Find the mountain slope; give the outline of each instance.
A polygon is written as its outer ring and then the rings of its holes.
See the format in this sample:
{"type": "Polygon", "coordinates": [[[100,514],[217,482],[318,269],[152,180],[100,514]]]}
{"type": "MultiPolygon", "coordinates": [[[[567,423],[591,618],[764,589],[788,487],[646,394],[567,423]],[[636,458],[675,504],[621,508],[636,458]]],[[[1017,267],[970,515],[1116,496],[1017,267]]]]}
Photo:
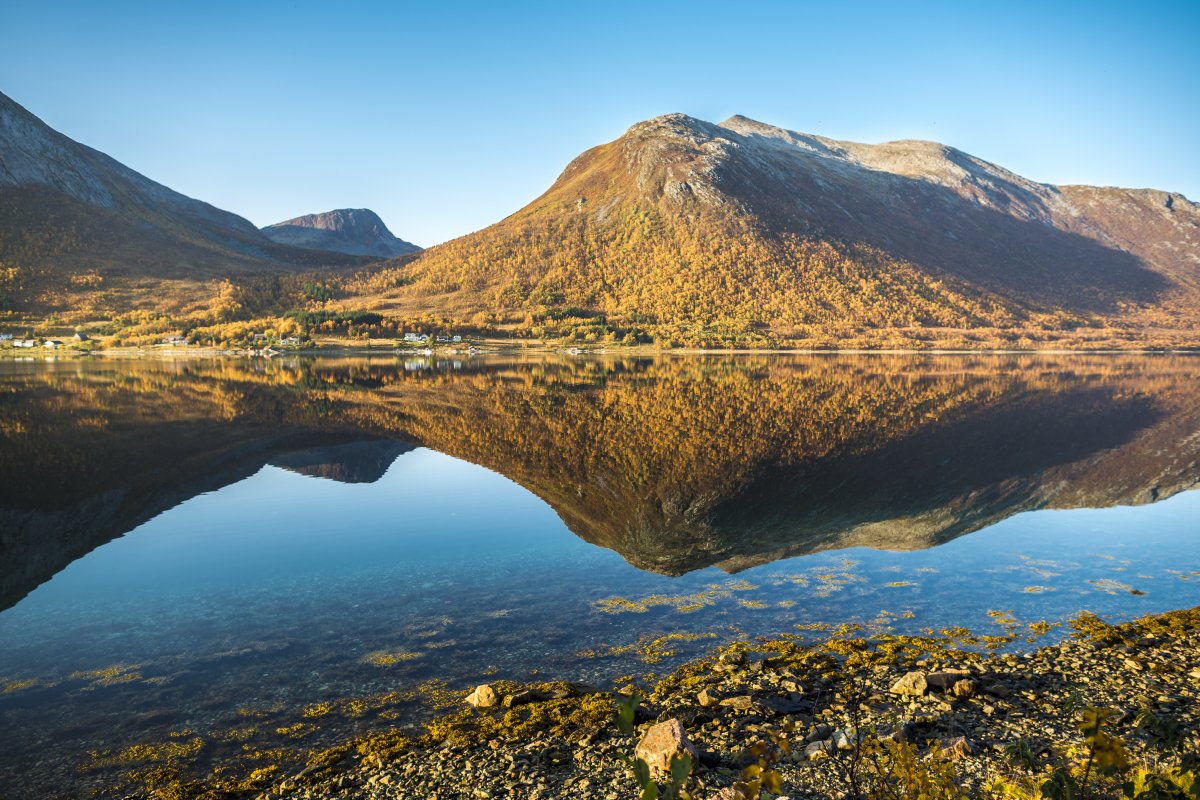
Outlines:
{"type": "Polygon", "coordinates": [[[370,209],[339,209],[328,212],[302,216],[262,228],[261,232],[274,242],[300,247],[385,258],[403,255],[419,251],[419,247],[395,237],[379,217],[370,209]]]}
{"type": "Polygon", "coordinates": [[[909,141],[867,146],[795,133],[734,116],[719,126],[675,113],[635,125],[618,140],[589,150],[574,160],[545,194],[498,224],[426,251],[418,258],[383,271],[359,289],[385,306],[410,310],[452,309],[463,314],[486,311],[509,317],[572,307],[613,320],[723,331],[770,329],[784,336],[890,328],[1027,328],[1066,332],[1084,326],[1196,328],[1200,288],[1200,207],[1179,195],[1151,191],[1058,187],[1036,183],[942,144],[909,141]]]}
{"type": "Polygon", "coordinates": [[[311,267],[354,260],[342,256],[279,245],[261,234],[250,221],[178,193],[139,174],[106,155],[63,136],[8,97],[0,93],[0,263],[10,267],[37,268],[43,276],[97,271],[158,278],[201,278],[273,267],[311,267]]]}

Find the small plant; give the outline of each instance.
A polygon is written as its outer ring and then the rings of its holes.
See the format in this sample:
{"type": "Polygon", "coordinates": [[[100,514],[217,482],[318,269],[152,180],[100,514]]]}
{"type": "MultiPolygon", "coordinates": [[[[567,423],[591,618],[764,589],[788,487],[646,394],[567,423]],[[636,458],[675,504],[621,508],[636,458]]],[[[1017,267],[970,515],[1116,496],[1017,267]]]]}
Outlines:
{"type": "Polygon", "coordinates": [[[1041,768],[1039,754],[1028,742],[1019,741],[1006,746],[1005,754],[1010,764],[1030,776],[1014,781],[995,781],[990,788],[1001,795],[1029,800],[1083,800],[1094,797],[1111,797],[1126,800],[1200,800],[1200,761],[1195,740],[1172,718],[1159,715],[1145,707],[1136,719],[1135,727],[1144,737],[1153,755],[1149,767],[1132,769],[1124,741],[1111,732],[1116,716],[1109,708],[1085,707],[1078,711],[1077,727],[1083,737],[1083,750],[1073,758],[1049,747],[1044,750],[1049,760],[1048,768],[1041,768]]]}

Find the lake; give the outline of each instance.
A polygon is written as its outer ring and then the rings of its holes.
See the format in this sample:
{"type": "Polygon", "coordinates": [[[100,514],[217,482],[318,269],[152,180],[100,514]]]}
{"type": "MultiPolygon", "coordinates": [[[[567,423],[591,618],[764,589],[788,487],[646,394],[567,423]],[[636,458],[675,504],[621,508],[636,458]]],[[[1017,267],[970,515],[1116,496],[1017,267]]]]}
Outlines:
{"type": "Polygon", "coordinates": [[[0,370],[0,798],[83,796],[119,781],[152,742],[176,747],[186,770],[244,761],[275,747],[324,747],[354,732],[419,725],[465,689],[488,679],[565,679],[603,687],[660,674],[729,640],[771,635],[820,636],[825,628],[850,623],[901,634],[960,627],[1015,639],[997,647],[1033,648],[1033,622],[1046,643],[1069,634],[1068,620],[1086,610],[1116,620],[1200,603],[1200,358],[1169,355],[815,355],[611,357],[397,357],[3,362],[0,370]]]}

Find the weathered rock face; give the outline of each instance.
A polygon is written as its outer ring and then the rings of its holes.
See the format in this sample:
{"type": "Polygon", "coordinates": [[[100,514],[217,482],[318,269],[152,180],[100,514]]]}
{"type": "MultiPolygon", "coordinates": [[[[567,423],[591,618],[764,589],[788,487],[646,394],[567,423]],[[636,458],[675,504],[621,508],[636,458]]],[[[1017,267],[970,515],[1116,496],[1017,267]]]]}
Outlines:
{"type": "Polygon", "coordinates": [[[636,747],[635,756],[645,761],[652,771],[663,773],[669,773],[672,757],[687,755],[695,761],[698,757],[698,752],[689,739],[681,722],[676,719],[669,719],[650,728],[643,736],[636,747]]]}
{"type": "Polygon", "coordinates": [[[385,258],[418,252],[421,248],[394,236],[377,214],[368,209],[340,209],[332,211],[302,216],[262,228],[262,233],[275,242],[300,247],[385,258]]]}

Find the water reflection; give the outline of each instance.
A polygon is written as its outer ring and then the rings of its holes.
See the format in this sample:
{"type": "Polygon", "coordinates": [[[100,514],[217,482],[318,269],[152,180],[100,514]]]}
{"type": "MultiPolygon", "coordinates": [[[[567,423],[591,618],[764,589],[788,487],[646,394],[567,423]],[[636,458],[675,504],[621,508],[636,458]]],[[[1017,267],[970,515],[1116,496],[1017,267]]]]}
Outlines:
{"type": "Polygon", "coordinates": [[[578,537],[615,551],[637,568],[675,575],[715,564],[728,571],[820,549],[855,546],[903,549],[929,547],[1027,509],[1145,503],[1195,485],[1200,474],[1200,360],[1183,357],[812,357],[783,358],[441,361],[373,360],[158,362],[79,362],[51,365],[5,365],[0,384],[0,528],[0,608],[9,606],[71,561],[186,499],[239,481],[268,464],[344,482],[375,481],[397,455],[418,444],[498,471],[544,499],[578,537]]]}

